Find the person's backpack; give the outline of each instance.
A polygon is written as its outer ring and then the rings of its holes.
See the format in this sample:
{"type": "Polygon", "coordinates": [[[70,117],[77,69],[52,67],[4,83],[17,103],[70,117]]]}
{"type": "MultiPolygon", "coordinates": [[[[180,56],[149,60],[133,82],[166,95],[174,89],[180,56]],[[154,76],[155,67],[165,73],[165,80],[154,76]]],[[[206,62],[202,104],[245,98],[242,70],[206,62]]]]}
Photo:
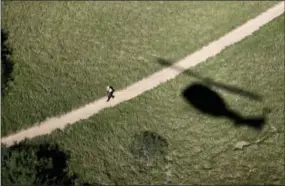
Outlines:
{"type": "Polygon", "coordinates": [[[110,90],[111,88],[114,93],[115,89],[111,86],[110,85],[110,90]]]}

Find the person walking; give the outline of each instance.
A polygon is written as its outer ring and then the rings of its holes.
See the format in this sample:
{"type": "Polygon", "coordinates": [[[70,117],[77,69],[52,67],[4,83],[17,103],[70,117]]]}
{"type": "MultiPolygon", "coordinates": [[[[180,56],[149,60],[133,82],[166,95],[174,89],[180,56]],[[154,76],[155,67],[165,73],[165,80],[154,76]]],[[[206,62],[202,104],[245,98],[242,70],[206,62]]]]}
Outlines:
{"type": "Polygon", "coordinates": [[[108,96],[107,102],[112,98],[116,97],[113,95],[115,90],[114,89],[112,86],[107,86],[107,98],[108,96]]]}

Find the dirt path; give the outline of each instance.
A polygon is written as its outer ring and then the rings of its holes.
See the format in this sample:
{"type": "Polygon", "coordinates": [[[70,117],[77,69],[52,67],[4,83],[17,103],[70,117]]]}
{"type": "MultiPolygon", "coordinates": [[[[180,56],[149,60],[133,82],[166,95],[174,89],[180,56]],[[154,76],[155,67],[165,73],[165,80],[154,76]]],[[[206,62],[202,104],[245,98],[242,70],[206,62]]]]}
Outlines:
{"type": "MultiPolygon", "coordinates": [[[[16,142],[20,142],[26,138],[31,138],[42,135],[48,134],[57,129],[64,129],[68,124],[73,124],[80,120],[89,118],[105,108],[112,107],[118,104],[131,99],[149,90],[154,88],[160,84],[174,78],[183,71],[178,71],[171,67],[168,67],[157,72],[145,78],[122,90],[116,92],[116,98],[106,103],[106,98],[102,98],[75,110],[58,117],[50,118],[42,122],[34,125],[35,126],[8,136],[1,139],[1,142],[9,146],[16,142]]],[[[284,13],[284,2],[281,2],[255,18],[252,19],[222,37],[183,59],[174,64],[176,67],[180,67],[185,70],[196,65],[217,54],[227,47],[240,41],[251,34],[256,31],[262,26],[284,13]]]]}

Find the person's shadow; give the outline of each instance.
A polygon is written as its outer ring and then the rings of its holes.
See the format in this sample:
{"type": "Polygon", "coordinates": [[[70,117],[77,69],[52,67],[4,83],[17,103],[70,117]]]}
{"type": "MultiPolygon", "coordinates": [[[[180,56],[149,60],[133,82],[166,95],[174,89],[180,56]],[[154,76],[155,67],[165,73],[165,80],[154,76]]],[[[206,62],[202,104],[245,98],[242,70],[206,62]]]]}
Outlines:
{"type": "Polygon", "coordinates": [[[198,110],[203,113],[216,117],[226,117],[232,120],[233,120],[234,124],[238,126],[241,125],[246,125],[254,128],[260,130],[262,129],[265,122],[265,116],[253,117],[244,117],[229,108],[221,96],[217,93],[202,84],[198,83],[194,83],[189,86],[183,90],[182,94],[183,96],[187,101],[189,103],[198,110]]]}

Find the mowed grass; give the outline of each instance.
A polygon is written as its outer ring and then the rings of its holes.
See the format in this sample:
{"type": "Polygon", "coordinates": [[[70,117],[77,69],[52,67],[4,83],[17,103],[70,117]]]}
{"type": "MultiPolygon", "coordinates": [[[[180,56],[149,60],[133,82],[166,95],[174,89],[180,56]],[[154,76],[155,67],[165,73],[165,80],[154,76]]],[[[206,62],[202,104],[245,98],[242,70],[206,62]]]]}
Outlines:
{"type": "Polygon", "coordinates": [[[13,50],[11,58],[14,64],[14,69],[12,73],[13,79],[2,101],[2,136],[30,126],[49,117],[58,115],[76,108],[105,95],[105,88],[107,84],[113,85],[116,89],[120,89],[162,68],[156,61],[157,56],[163,56],[168,59],[175,61],[191,53],[251,18],[261,13],[277,2],[3,2],[2,26],[8,33],[8,44],[13,50]]]}
{"type": "Polygon", "coordinates": [[[219,55],[204,62],[190,70],[214,81],[256,93],[263,97],[263,101],[257,101],[219,89],[213,86],[213,90],[222,97],[228,106],[245,117],[257,116],[262,114],[264,108],[270,109],[264,128],[260,131],[244,126],[236,127],[230,119],[210,116],[201,113],[186,102],[181,95],[182,90],[192,84],[200,81],[185,73],[170,81],[134,99],[109,109],[104,110],[94,117],[67,128],[64,132],[56,131],[49,136],[45,136],[34,139],[29,143],[40,143],[45,140],[51,143],[59,143],[62,148],[71,152],[70,169],[79,174],[82,179],[90,183],[113,184],[161,184],[166,183],[179,184],[284,184],[284,64],[284,15],[278,18],[261,28],[258,32],[235,45],[228,48],[219,55]],[[240,143],[247,144],[241,149],[235,147],[240,143]]]}

